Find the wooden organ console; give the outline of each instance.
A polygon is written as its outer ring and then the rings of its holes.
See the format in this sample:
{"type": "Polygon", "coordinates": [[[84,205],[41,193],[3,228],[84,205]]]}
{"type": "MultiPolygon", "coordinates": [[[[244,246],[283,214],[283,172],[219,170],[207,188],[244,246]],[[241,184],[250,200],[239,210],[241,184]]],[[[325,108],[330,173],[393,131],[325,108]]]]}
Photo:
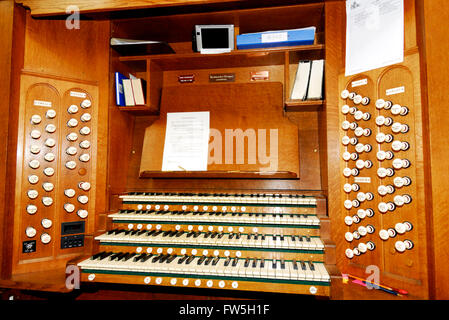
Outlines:
{"type": "Polygon", "coordinates": [[[449,113],[438,97],[443,87],[438,80],[443,73],[438,58],[444,50],[429,44],[430,35],[447,48],[444,36],[433,21],[446,21],[440,10],[425,0],[405,0],[405,57],[402,63],[349,77],[344,77],[345,35],[345,1],[259,1],[245,0],[127,1],[79,2],[82,15],[78,27],[69,23],[63,1],[0,1],[0,25],[8,50],[0,53],[1,96],[6,98],[0,109],[5,116],[0,119],[2,150],[0,154],[0,228],[4,230],[0,244],[0,290],[29,290],[60,293],[77,292],[81,300],[96,294],[83,291],[86,286],[100,288],[99,299],[110,284],[122,284],[129,293],[138,288],[152,295],[143,296],[156,299],[161,288],[178,300],[210,292],[232,298],[234,292],[251,298],[255,292],[315,296],[336,299],[441,299],[449,297],[446,283],[447,255],[444,248],[444,196],[449,189],[443,175],[448,151],[440,145],[441,120],[449,113]],[[216,134],[209,142],[209,163],[206,171],[161,171],[168,112],[210,112],[210,126],[216,134]],[[259,49],[234,50],[229,53],[206,55],[191,51],[191,29],[196,24],[233,24],[236,34],[316,26],[316,37],[313,45],[259,49]],[[290,99],[299,61],[325,59],[324,96],[322,100],[303,101],[290,99]],[[119,107],[115,104],[115,71],[145,79],[146,105],[119,107]],[[175,52],[125,56],[109,46],[110,37],[166,41],[175,52]],[[341,281],[345,273],[364,279],[376,272],[380,283],[409,292],[402,297],[341,281]],[[66,281],[74,269],[79,271],[80,290],[67,285],[66,281]],[[249,146],[259,144],[263,137],[267,143],[264,152],[249,146]],[[218,137],[231,146],[217,148],[218,137]],[[235,134],[243,132],[240,142],[235,134]]]}

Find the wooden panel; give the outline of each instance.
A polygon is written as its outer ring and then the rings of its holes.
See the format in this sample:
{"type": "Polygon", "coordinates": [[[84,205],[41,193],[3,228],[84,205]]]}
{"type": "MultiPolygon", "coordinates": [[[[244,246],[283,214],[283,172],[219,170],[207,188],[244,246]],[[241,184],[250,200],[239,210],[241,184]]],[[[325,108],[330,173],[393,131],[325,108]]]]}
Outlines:
{"type": "Polygon", "coordinates": [[[84,221],[86,234],[94,232],[97,152],[98,89],[95,85],[25,74],[21,80],[21,94],[18,149],[14,233],[14,274],[51,268],[65,264],[64,260],[55,263],[61,255],[67,257],[82,252],[84,248],[61,249],[61,223],[67,222],[84,221]],[[24,241],[35,241],[35,252],[23,252],[24,241]],[[45,233],[51,236],[50,244],[42,244],[40,236],[45,233]],[[29,226],[36,230],[36,236],[27,237],[24,232],[29,226]],[[79,182],[89,182],[91,186],[90,190],[83,190],[78,186],[79,182]],[[76,105],[79,111],[70,114],[65,110],[72,105],[76,105]],[[73,189],[75,193],[74,197],[67,197],[63,191],[67,189],[73,189]],[[77,215],[78,210],[87,210],[89,216],[82,218],[77,215]],[[74,132],[79,137],[74,141],[70,141],[65,137],[74,132]],[[81,114],[90,114],[92,120],[82,122],[81,114]],[[67,161],[75,161],[76,168],[70,169],[66,167],[67,161]],[[93,104],[86,108],[80,105],[86,98],[93,104]],[[67,124],[70,119],[76,119],[76,125],[70,129],[67,124]],[[48,228],[40,222],[44,219],[49,219],[52,224],[48,228]],[[69,155],[67,151],[69,147],[75,147],[76,155],[69,155]],[[89,201],[85,204],[80,202],[80,196],[87,196],[89,201]],[[29,120],[35,115],[41,119],[36,124],[29,120]],[[37,197],[32,199],[29,195],[30,190],[37,192],[37,197]],[[88,155],[87,161],[77,161],[81,155],[88,155]],[[74,205],[73,211],[67,212],[66,204],[74,205]],[[81,147],[81,141],[89,141],[89,147],[81,147]],[[55,117],[50,117],[47,110],[55,110],[55,117]],[[53,173],[43,173],[46,168],[53,168],[53,173]],[[89,128],[89,132],[83,134],[80,128],[89,128]],[[52,201],[48,205],[44,201],[44,196],[52,201]],[[51,184],[51,189],[44,189],[44,184],[51,184]],[[55,126],[54,132],[48,128],[49,124],[55,126]],[[39,136],[32,137],[32,132],[38,132],[39,136]],[[29,206],[35,206],[35,210],[28,211],[29,206]],[[37,161],[37,167],[32,166],[32,161],[37,161]],[[30,177],[37,178],[34,182],[30,177]],[[53,158],[46,157],[53,154],[53,158]]]}
{"type": "MultiPolygon", "coordinates": [[[[135,0],[130,3],[129,1],[115,1],[109,0],[93,3],[92,1],[84,0],[78,1],[75,3],[69,0],[60,0],[51,2],[39,0],[25,0],[23,1],[17,1],[30,8],[31,8],[33,15],[60,15],[66,13],[66,8],[75,4],[83,12],[90,12],[110,10],[124,10],[129,9],[152,8],[164,6],[186,5],[199,4],[208,4],[212,3],[223,2],[223,0],[143,0],[135,0]]],[[[238,2],[242,0],[226,0],[229,2],[238,2]]]]}
{"type": "Polygon", "coordinates": [[[17,136],[18,108],[19,95],[14,94],[20,90],[20,77],[16,76],[23,67],[23,63],[25,36],[25,10],[18,6],[10,7],[11,1],[1,1],[2,9],[0,13],[6,15],[5,19],[1,18],[2,26],[6,26],[12,22],[12,35],[6,30],[0,34],[5,37],[5,50],[1,50],[2,58],[0,60],[3,64],[1,77],[7,76],[8,78],[2,80],[5,85],[1,87],[2,93],[5,100],[1,107],[2,116],[0,121],[2,122],[1,128],[8,130],[1,135],[5,140],[2,144],[5,148],[0,157],[7,156],[4,162],[0,162],[0,168],[8,170],[1,173],[5,175],[0,186],[0,194],[2,206],[0,217],[0,225],[2,232],[2,240],[0,245],[1,273],[1,278],[9,278],[12,270],[12,262],[10,258],[12,255],[12,246],[8,245],[12,243],[13,233],[13,224],[9,223],[13,220],[14,207],[15,173],[15,164],[17,136]],[[10,68],[3,71],[3,67],[10,68]]]}
{"type": "MultiPolygon", "coordinates": [[[[325,76],[325,85],[326,103],[323,109],[318,112],[318,127],[320,150],[320,169],[323,193],[327,195],[327,211],[330,221],[330,230],[331,240],[336,244],[335,251],[335,263],[340,266],[339,262],[342,258],[338,239],[340,222],[340,213],[341,209],[340,204],[342,193],[340,187],[340,178],[339,163],[340,159],[339,134],[337,134],[339,127],[339,105],[338,82],[336,81],[344,65],[345,31],[345,1],[329,1],[325,3],[325,42],[326,46],[325,57],[326,61],[325,76]]],[[[334,284],[337,281],[332,281],[332,296],[337,295],[339,290],[334,284]]],[[[338,271],[333,274],[337,275],[338,271]]]]}
{"type": "MultiPolygon", "coordinates": [[[[165,88],[162,96],[161,111],[161,118],[147,128],[145,136],[140,171],[141,176],[150,177],[152,173],[160,172],[162,167],[163,141],[165,136],[166,116],[167,112],[179,112],[210,111],[210,127],[220,131],[222,140],[220,146],[222,150],[222,159],[218,159],[216,164],[209,161],[208,170],[213,176],[224,172],[236,177],[250,173],[254,173],[260,177],[267,172],[271,172],[266,178],[275,178],[277,173],[293,178],[299,176],[297,128],[282,116],[282,85],[278,83],[262,83],[260,84],[227,84],[200,86],[196,85],[165,88]],[[266,165],[260,158],[260,151],[253,150],[258,154],[250,153],[251,142],[243,149],[244,155],[236,154],[236,146],[238,142],[232,145],[234,157],[229,165],[225,160],[225,151],[228,146],[224,145],[226,129],[240,129],[244,132],[249,129],[254,131],[254,138],[260,139],[260,129],[265,129],[267,144],[265,154],[269,154],[273,148],[278,154],[270,154],[270,162],[266,165]],[[277,130],[278,141],[273,140],[278,146],[271,146],[271,129],[277,130]],[[250,156],[255,156],[255,164],[251,163],[250,156]],[[243,163],[239,164],[238,158],[243,156],[243,163]]],[[[167,172],[166,177],[170,176],[177,177],[176,171],[172,174],[167,172]]],[[[200,176],[207,177],[211,175],[206,172],[200,176]]]]}
{"type": "Polygon", "coordinates": [[[447,132],[447,119],[449,119],[449,110],[446,103],[447,75],[449,71],[449,65],[447,57],[449,46],[447,40],[447,28],[441,27],[449,22],[449,2],[427,1],[417,1],[420,48],[421,46],[423,74],[422,78],[424,90],[427,94],[423,96],[423,116],[426,126],[423,132],[425,141],[424,148],[426,156],[426,177],[429,196],[427,202],[432,213],[427,215],[429,226],[429,249],[433,251],[428,260],[429,267],[432,271],[432,288],[431,297],[437,299],[449,299],[449,276],[448,267],[449,253],[446,248],[447,244],[446,231],[449,227],[449,223],[445,213],[447,211],[449,194],[449,181],[444,173],[449,172],[449,149],[444,147],[447,143],[447,136],[442,132],[447,132]]]}
{"type": "MultiPolygon", "coordinates": [[[[189,283],[183,285],[181,277],[177,279],[177,283],[174,285],[170,284],[171,278],[169,277],[148,277],[144,275],[140,275],[136,276],[132,275],[119,275],[95,273],[81,273],[81,281],[86,282],[106,282],[132,284],[145,284],[150,285],[173,286],[195,288],[207,288],[207,277],[201,279],[199,284],[195,284],[195,279],[189,279],[189,283]],[[156,284],[156,278],[160,278],[161,282],[156,284]],[[144,282],[150,280],[149,284],[144,282]],[[89,280],[89,275],[92,280],[89,280]]],[[[330,293],[330,286],[285,284],[277,283],[274,286],[273,283],[265,282],[237,281],[224,280],[224,289],[236,288],[234,289],[262,292],[277,292],[299,294],[310,294],[311,291],[315,293],[316,296],[328,296],[330,293]],[[313,286],[316,290],[311,290],[313,286]]],[[[218,289],[218,280],[212,280],[213,284],[212,287],[218,289]]]]}
{"type": "MultiPolygon", "coordinates": [[[[69,78],[78,77],[79,81],[67,87],[58,94],[64,105],[73,103],[67,92],[79,90],[86,82],[99,81],[100,94],[95,93],[96,106],[107,106],[108,75],[109,21],[85,21],[80,30],[70,30],[65,28],[65,21],[45,20],[36,21],[19,6],[14,13],[14,28],[16,40],[13,44],[13,51],[16,52],[13,62],[12,83],[15,89],[11,91],[12,103],[11,108],[10,123],[17,125],[19,114],[20,84],[20,73],[25,67],[30,75],[41,72],[50,73],[56,81],[65,81],[69,78]]],[[[37,283],[50,273],[40,275],[39,280],[32,277],[11,277],[6,271],[7,282],[3,285],[27,288],[41,288],[45,290],[65,290],[63,277],[58,277],[47,281],[48,286],[37,283]]],[[[106,167],[100,167],[99,171],[90,171],[92,180],[96,181],[92,187],[90,197],[92,208],[97,204],[99,209],[106,207],[106,167]]],[[[95,138],[101,142],[98,147],[99,155],[93,162],[98,163],[105,163],[107,144],[107,124],[108,114],[101,111],[95,119],[100,124],[93,129],[95,138]]],[[[26,135],[16,127],[9,137],[8,156],[11,166],[10,177],[15,177],[16,160],[22,159],[23,152],[16,153],[17,143],[17,136],[20,142],[19,151],[23,145],[22,141],[26,135]]],[[[12,264],[13,254],[17,258],[19,248],[16,241],[13,251],[12,233],[4,232],[5,240],[8,244],[7,249],[8,259],[2,259],[2,265],[12,264]]],[[[10,181],[10,195],[11,203],[5,202],[7,208],[5,212],[15,212],[14,201],[15,181],[10,181]]],[[[67,251],[61,251],[57,249],[49,254],[61,257],[59,266],[65,266],[64,260],[71,258],[67,251]]],[[[56,264],[43,261],[36,261],[35,270],[55,268],[56,264]]],[[[15,272],[26,272],[32,270],[31,264],[22,264],[19,268],[15,268],[15,272]]],[[[87,225],[87,231],[91,232],[95,229],[93,221],[97,218],[92,209],[91,215],[92,223],[87,225]]],[[[85,249],[91,251],[89,237],[86,237],[85,249]]],[[[57,153],[65,154],[60,143],[55,149],[59,149],[57,153]]],[[[22,237],[23,229],[19,233],[15,232],[15,237],[22,237]]],[[[55,220],[54,230],[61,228],[55,220]]],[[[65,126],[66,118],[61,120],[61,127],[65,126]]],[[[25,114],[20,113],[22,124],[25,114]]],[[[17,226],[20,222],[17,216],[15,221],[17,226]]],[[[9,215],[9,222],[13,221],[13,216],[9,215]]],[[[70,249],[71,254],[78,250],[70,249]]],[[[42,178],[39,182],[39,188],[42,182],[42,178]]],[[[55,235],[53,241],[58,241],[55,235]]],[[[18,210],[24,209],[18,206],[18,210]]]]}
{"type": "MultiPolygon", "coordinates": [[[[142,117],[135,117],[135,121],[130,123],[126,130],[133,128],[130,138],[125,135],[125,131],[121,131],[120,139],[114,141],[113,146],[116,147],[120,144],[129,148],[128,139],[132,139],[132,145],[130,149],[125,152],[114,152],[114,157],[122,159],[117,163],[121,168],[125,167],[125,163],[129,161],[127,176],[127,182],[126,189],[114,178],[109,179],[123,189],[118,192],[131,191],[144,191],[153,190],[174,191],[186,189],[186,186],[199,192],[209,189],[230,190],[244,190],[255,189],[262,190],[266,189],[271,190],[313,190],[315,194],[320,193],[321,187],[319,165],[319,161],[317,153],[320,147],[318,143],[318,132],[312,128],[317,128],[318,124],[317,116],[316,112],[297,112],[288,114],[288,118],[298,126],[300,153],[300,180],[270,179],[190,179],[139,179],[139,172],[145,128],[158,118],[154,116],[142,117]]],[[[121,169],[117,169],[111,172],[111,177],[122,175],[121,169]]],[[[118,115],[123,115],[123,112],[118,115]]]]}
{"type": "MultiPolygon", "coordinates": [[[[14,3],[11,1],[2,1],[0,4],[0,40],[3,44],[4,48],[0,53],[0,82],[2,85],[0,88],[0,96],[4,97],[4,101],[0,107],[0,111],[2,115],[0,118],[0,189],[0,203],[5,205],[5,193],[7,180],[6,176],[7,170],[7,161],[9,118],[10,96],[10,85],[12,61],[13,28],[14,18],[14,3]]],[[[3,230],[4,226],[9,222],[4,220],[8,215],[4,213],[0,217],[0,229],[3,230]]],[[[6,239],[2,239],[0,246],[0,261],[3,261],[3,245],[6,239]]],[[[0,275],[3,274],[3,269],[1,264],[0,267],[0,275]]],[[[2,208],[2,212],[4,212],[4,208],[2,208]]]]}
{"type": "MultiPolygon", "coordinates": [[[[340,92],[345,89],[371,99],[370,105],[355,104],[351,99],[342,100],[341,105],[355,106],[359,110],[370,113],[371,117],[369,121],[355,120],[355,115],[341,113],[340,124],[346,119],[364,129],[369,128],[372,134],[367,137],[363,136],[357,137],[359,143],[371,145],[372,151],[356,152],[351,144],[346,147],[342,145],[341,156],[345,150],[357,154],[359,160],[369,160],[373,163],[371,169],[359,168],[360,174],[346,178],[342,175],[343,168],[356,169],[356,162],[352,160],[346,162],[341,159],[341,170],[339,174],[342,178],[341,187],[346,183],[359,185],[360,190],[348,192],[344,200],[356,200],[359,192],[371,192],[374,196],[373,202],[360,201],[360,206],[348,209],[342,206],[340,224],[344,225],[345,215],[350,218],[359,216],[358,210],[371,208],[375,213],[373,217],[360,217],[361,222],[356,222],[334,235],[337,246],[337,253],[344,256],[346,248],[352,249],[362,242],[372,241],[376,247],[373,251],[340,262],[339,267],[343,273],[352,273],[364,277],[365,268],[371,265],[377,266],[381,272],[381,282],[408,290],[412,296],[428,298],[427,268],[426,264],[427,260],[426,221],[422,212],[426,212],[425,201],[421,105],[419,55],[416,53],[405,57],[403,64],[367,72],[366,74],[340,80],[340,92]],[[414,229],[384,241],[380,240],[379,231],[395,228],[396,223],[402,223],[406,221],[411,222],[414,229]],[[365,226],[369,224],[375,227],[375,234],[363,236],[358,240],[343,243],[344,233],[357,231],[359,226],[365,226]],[[378,109],[374,106],[377,99],[391,100],[393,104],[408,107],[409,113],[405,115],[397,115],[392,113],[391,109],[378,109]],[[395,249],[396,241],[412,240],[414,248],[401,253],[395,249]],[[409,142],[410,147],[406,150],[394,150],[392,146],[394,141],[409,142]],[[409,131],[404,133],[392,131],[395,125],[392,121],[408,125],[409,131]],[[410,186],[401,186],[392,181],[399,177],[409,177],[412,181],[410,186]],[[377,134],[380,133],[391,134],[394,140],[390,143],[377,141],[377,134]],[[376,124],[378,115],[391,118],[393,125],[388,126],[376,124]],[[381,160],[376,153],[382,151],[393,151],[394,158],[390,160],[381,160]],[[380,209],[380,203],[396,203],[396,209],[383,213],[380,209]],[[377,168],[394,168],[392,177],[379,176],[377,168]],[[410,195],[412,200],[410,204],[399,204],[396,199],[397,195],[410,195]],[[407,168],[400,168],[392,164],[399,159],[407,159],[412,164],[407,168]],[[382,195],[378,189],[381,185],[394,187],[392,194],[382,195]],[[350,85],[359,80],[368,80],[363,86],[350,85]],[[404,92],[388,93],[387,90],[395,89],[403,87],[404,92]],[[370,183],[364,183],[355,179],[370,178],[370,183]]],[[[349,130],[341,130],[341,136],[346,135],[351,138],[355,137],[355,131],[349,130]]]]}

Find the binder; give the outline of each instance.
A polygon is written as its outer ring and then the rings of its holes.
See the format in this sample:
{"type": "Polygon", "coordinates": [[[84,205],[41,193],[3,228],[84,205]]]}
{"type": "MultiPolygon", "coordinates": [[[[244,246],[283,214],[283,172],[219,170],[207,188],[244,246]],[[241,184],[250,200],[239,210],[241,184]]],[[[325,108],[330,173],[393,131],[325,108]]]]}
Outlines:
{"type": "Polygon", "coordinates": [[[124,91],[125,101],[125,105],[128,106],[135,106],[134,94],[133,93],[131,81],[130,79],[124,79],[123,82],[124,91]]]}
{"type": "Polygon", "coordinates": [[[237,35],[236,39],[237,45],[237,49],[243,49],[262,48],[287,46],[309,45],[314,44],[316,27],[309,27],[307,28],[263,32],[255,33],[250,33],[237,35]]]}
{"type": "Polygon", "coordinates": [[[144,79],[136,78],[131,80],[132,89],[134,97],[135,105],[145,105],[145,83],[144,79]]]}
{"type": "Polygon", "coordinates": [[[323,88],[324,66],[324,60],[314,60],[311,65],[309,84],[307,96],[307,100],[319,100],[323,99],[323,88]]]}
{"type": "Polygon", "coordinates": [[[297,70],[294,83],[291,94],[291,99],[294,100],[300,99],[301,100],[306,100],[308,91],[309,80],[311,68],[311,61],[300,61],[297,70]]]}
{"type": "Polygon", "coordinates": [[[127,79],[124,75],[119,72],[115,72],[115,81],[116,101],[116,105],[119,106],[125,106],[125,98],[123,84],[123,80],[126,79],[127,79]]]}

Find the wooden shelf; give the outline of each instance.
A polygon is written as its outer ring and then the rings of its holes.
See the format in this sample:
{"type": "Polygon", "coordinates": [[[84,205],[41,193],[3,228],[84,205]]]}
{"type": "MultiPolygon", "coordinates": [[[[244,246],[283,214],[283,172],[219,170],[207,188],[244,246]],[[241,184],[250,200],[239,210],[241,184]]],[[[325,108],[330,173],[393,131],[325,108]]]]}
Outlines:
{"type": "Polygon", "coordinates": [[[32,290],[52,292],[70,292],[71,290],[66,287],[66,280],[65,267],[63,268],[55,269],[14,275],[9,279],[0,279],[0,287],[5,288],[15,289],[22,290],[32,290]]]}
{"type": "Polygon", "coordinates": [[[286,112],[291,112],[312,111],[316,111],[321,108],[325,104],[325,100],[314,100],[310,101],[292,100],[287,100],[285,103],[285,107],[284,107],[286,112]]]}
{"type": "Polygon", "coordinates": [[[267,178],[274,179],[272,178],[281,179],[298,179],[297,173],[291,172],[260,172],[238,171],[169,171],[165,172],[161,171],[145,171],[140,173],[140,178],[202,178],[207,179],[218,178],[222,178],[229,179],[227,178],[248,179],[260,179],[267,178]]]}
{"type": "Polygon", "coordinates": [[[126,107],[118,106],[118,109],[121,111],[127,112],[132,114],[141,116],[148,115],[157,115],[159,114],[158,110],[153,110],[155,109],[148,107],[150,106],[128,106],[126,107]]]}
{"type": "Polygon", "coordinates": [[[189,53],[169,54],[142,55],[140,56],[123,56],[119,57],[119,61],[126,62],[141,61],[150,59],[153,60],[173,60],[195,58],[204,58],[225,57],[229,56],[250,55],[248,56],[255,55],[255,56],[259,55],[263,56],[263,55],[271,53],[280,53],[290,51],[317,51],[324,50],[325,46],[322,44],[312,44],[314,45],[292,46],[284,47],[262,48],[255,49],[235,50],[228,53],[214,54],[203,54],[196,52],[189,53]]]}

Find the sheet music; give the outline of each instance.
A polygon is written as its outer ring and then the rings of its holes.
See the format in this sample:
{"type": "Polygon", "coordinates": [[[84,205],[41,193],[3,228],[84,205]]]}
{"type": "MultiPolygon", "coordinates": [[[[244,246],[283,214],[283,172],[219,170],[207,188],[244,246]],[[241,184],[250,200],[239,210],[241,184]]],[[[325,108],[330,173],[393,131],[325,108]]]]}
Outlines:
{"type": "Polygon", "coordinates": [[[347,25],[346,32],[346,76],[348,76],[402,62],[404,58],[404,5],[403,0],[346,0],[347,25]]]}
{"type": "Polygon", "coordinates": [[[207,171],[210,116],[210,112],[180,112],[178,113],[167,113],[167,117],[166,132],[163,157],[162,171],[207,171]]]}

